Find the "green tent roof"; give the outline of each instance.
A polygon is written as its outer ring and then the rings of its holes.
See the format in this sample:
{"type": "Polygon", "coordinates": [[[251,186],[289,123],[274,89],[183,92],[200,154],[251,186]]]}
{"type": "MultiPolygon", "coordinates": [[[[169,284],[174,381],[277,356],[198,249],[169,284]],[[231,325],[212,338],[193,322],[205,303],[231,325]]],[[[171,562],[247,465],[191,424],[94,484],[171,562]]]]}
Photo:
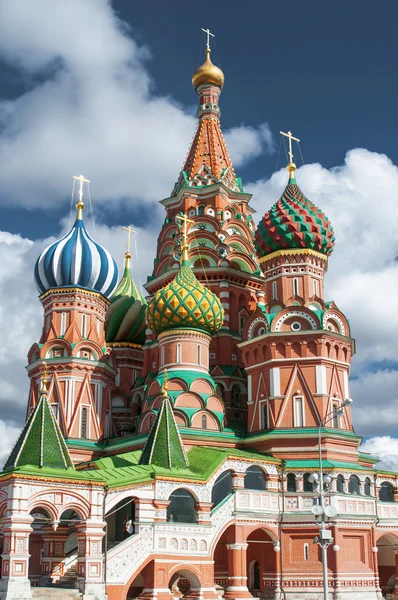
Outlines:
{"type": "Polygon", "coordinates": [[[47,398],[47,394],[42,392],[40,399],[27,421],[4,467],[4,471],[9,471],[19,467],[30,465],[41,468],[48,468],[66,470],[70,468],[74,469],[70,455],[56,419],[47,398]]]}

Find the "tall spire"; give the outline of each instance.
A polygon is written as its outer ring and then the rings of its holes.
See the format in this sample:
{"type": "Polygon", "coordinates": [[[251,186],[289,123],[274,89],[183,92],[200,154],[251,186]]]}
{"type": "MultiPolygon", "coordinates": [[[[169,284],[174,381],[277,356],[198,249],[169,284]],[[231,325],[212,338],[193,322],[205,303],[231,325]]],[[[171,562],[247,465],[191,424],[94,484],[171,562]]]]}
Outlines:
{"type": "Polygon", "coordinates": [[[60,469],[65,470],[74,467],[66,445],[52,409],[48,401],[47,378],[47,367],[44,361],[44,370],[39,402],[33,410],[24,427],[4,467],[5,472],[16,468],[30,466],[42,468],[60,469]]]}
{"type": "Polygon", "coordinates": [[[165,369],[162,391],[163,398],[159,412],[150,432],[149,437],[141,455],[140,464],[152,464],[163,468],[172,469],[184,469],[189,467],[188,460],[177,425],[175,421],[173,412],[169,397],[167,393],[168,389],[168,379],[167,372],[165,369]]]}

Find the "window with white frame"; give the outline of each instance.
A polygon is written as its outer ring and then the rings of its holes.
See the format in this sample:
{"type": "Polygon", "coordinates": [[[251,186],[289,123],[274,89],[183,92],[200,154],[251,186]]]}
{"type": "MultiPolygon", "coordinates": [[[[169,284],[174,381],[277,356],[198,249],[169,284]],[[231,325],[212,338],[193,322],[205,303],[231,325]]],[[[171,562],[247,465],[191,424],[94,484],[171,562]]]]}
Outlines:
{"type": "Polygon", "coordinates": [[[313,289],[314,295],[318,296],[318,280],[314,279],[313,280],[313,289]]]}
{"type": "Polygon", "coordinates": [[[339,428],[339,417],[338,412],[339,408],[339,404],[340,403],[336,402],[334,403],[333,404],[333,414],[332,423],[334,428],[339,428]]]}
{"type": "Polygon", "coordinates": [[[268,405],[268,401],[265,401],[262,405],[262,428],[264,429],[268,429],[269,427],[269,420],[268,405]]]}
{"type": "Polygon", "coordinates": [[[274,281],[272,283],[272,299],[278,299],[277,288],[277,283],[278,282],[274,281]]]}
{"type": "Polygon", "coordinates": [[[82,337],[85,338],[87,337],[87,320],[88,318],[86,314],[82,314],[82,325],[81,329],[82,337]]]}
{"type": "Polygon", "coordinates": [[[197,364],[200,365],[201,365],[201,347],[199,343],[197,346],[197,364]]]}
{"type": "Polygon", "coordinates": [[[81,412],[81,426],[80,428],[81,438],[86,439],[88,436],[88,408],[86,407],[82,407],[81,412]]]}
{"type": "Polygon", "coordinates": [[[60,336],[64,336],[66,329],[66,312],[62,312],[61,314],[60,331],[60,336]]]}
{"type": "Polygon", "coordinates": [[[299,287],[298,278],[293,278],[292,282],[293,284],[293,295],[299,295],[299,287]]]}
{"type": "Polygon", "coordinates": [[[293,398],[294,406],[294,426],[297,427],[303,427],[304,425],[304,401],[303,397],[297,397],[297,396],[293,398]]]}
{"type": "Polygon", "coordinates": [[[163,366],[165,362],[165,350],[164,345],[161,349],[161,353],[160,366],[163,366]]]}
{"type": "Polygon", "coordinates": [[[178,364],[182,362],[182,348],[180,343],[178,343],[176,347],[176,363],[178,364]]]}

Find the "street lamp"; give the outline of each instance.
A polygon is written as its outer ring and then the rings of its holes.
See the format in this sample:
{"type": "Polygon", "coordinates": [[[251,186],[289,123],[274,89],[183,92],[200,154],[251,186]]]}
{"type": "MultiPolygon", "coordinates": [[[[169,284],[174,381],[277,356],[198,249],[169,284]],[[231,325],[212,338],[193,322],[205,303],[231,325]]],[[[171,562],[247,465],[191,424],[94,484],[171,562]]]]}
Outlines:
{"type": "Polygon", "coordinates": [[[332,533],[327,526],[327,518],[334,518],[337,514],[336,510],[332,505],[325,506],[325,498],[324,496],[325,488],[328,490],[332,480],[331,476],[327,474],[323,474],[322,458],[321,437],[322,429],[333,417],[345,415],[344,407],[352,404],[352,399],[346,398],[341,404],[338,409],[327,414],[321,422],[318,431],[319,472],[310,475],[309,480],[313,485],[314,490],[319,487],[319,504],[312,507],[312,511],[317,521],[320,519],[320,533],[319,538],[315,538],[314,543],[318,543],[321,548],[322,554],[323,578],[324,600],[328,600],[328,584],[327,561],[327,547],[333,543],[332,533]]]}

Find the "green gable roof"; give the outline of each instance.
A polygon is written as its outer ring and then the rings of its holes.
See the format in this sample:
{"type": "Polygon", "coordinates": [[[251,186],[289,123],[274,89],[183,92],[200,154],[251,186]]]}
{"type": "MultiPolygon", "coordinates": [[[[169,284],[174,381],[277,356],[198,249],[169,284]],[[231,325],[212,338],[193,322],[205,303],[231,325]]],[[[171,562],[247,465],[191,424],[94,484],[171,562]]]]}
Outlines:
{"type": "Polygon", "coordinates": [[[165,468],[171,469],[188,467],[188,461],[174,416],[169,397],[165,396],[162,401],[162,404],[145,446],[140,459],[140,465],[147,465],[153,464],[165,468]]]}
{"type": "Polygon", "coordinates": [[[70,468],[74,469],[72,461],[58,424],[45,394],[42,393],[39,401],[29,417],[4,467],[4,471],[9,471],[19,467],[30,465],[41,468],[48,468],[66,470],[70,468]]]}

